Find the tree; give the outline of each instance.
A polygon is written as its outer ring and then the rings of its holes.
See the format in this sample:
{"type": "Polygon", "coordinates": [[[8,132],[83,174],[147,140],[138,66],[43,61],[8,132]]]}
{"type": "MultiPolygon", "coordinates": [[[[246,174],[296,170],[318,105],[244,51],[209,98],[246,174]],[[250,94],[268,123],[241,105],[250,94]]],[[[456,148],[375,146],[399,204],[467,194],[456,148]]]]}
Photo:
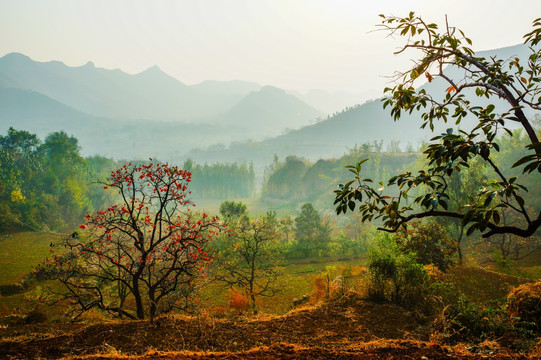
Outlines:
{"type": "Polygon", "coordinates": [[[404,113],[420,113],[421,129],[427,126],[433,130],[435,122],[452,120],[457,126],[466,117],[474,117],[478,124],[469,132],[461,130],[456,133],[451,129],[433,138],[431,143],[423,153],[428,163],[428,169],[419,171],[415,174],[408,172],[394,176],[376,189],[370,185],[371,179],[363,179],[361,172],[365,159],[347,168],[356,176],[336,190],[336,210],[338,214],[354,209],[358,201],[363,221],[381,219],[381,229],[394,232],[411,220],[429,217],[445,217],[458,219],[468,226],[467,235],[479,230],[484,238],[497,234],[508,233],[523,237],[531,236],[541,225],[541,212],[529,213],[523,193],[528,189],[517,181],[517,177],[505,175],[507,171],[494,162],[494,154],[499,151],[498,132],[505,131],[511,135],[510,123],[521,126],[527,135],[529,154],[516,160],[512,167],[522,167],[523,173],[541,172],[541,145],[526,109],[534,112],[541,109],[541,51],[537,45],[541,42],[541,18],[534,21],[534,30],[524,36],[530,55],[526,61],[516,58],[505,61],[497,58],[479,56],[468,46],[472,43],[461,31],[447,25],[440,33],[436,24],[427,23],[412,12],[406,18],[382,16],[382,27],[391,34],[407,37],[407,42],[398,54],[411,48],[423,54],[412,68],[399,76],[397,85],[386,90],[388,95],[383,101],[383,107],[391,107],[391,114],[396,121],[404,113]],[[468,167],[474,159],[480,159],[492,173],[494,177],[483,185],[475,195],[474,200],[454,210],[448,209],[448,178],[468,167]],[[429,82],[439,79],[449,87],[441,94],[429,94],[423,89],[414,89],[414,83],[424,75],[429,82]],[[501,209],[507,209],[517,215],[522,221],[516,225],[501,224],[501,209]],[[476,106],[475,100],[484,98],[508,105],[498,105],[498,111],[494,104],[476,106]],[[410,202],[413,188],[420,192],[410,202]],[[394,188],[394,193],[387,192],[386,188],[394,188]]]}
{"type": "Polygon", "coordinates": [[[453,262],[451,257],[457,250],[458,244],[452,241],[447,232],[441,225],[434,221],[430,221],[424,222],[418,221],[411,223],[407,230],[402,228],[396,233],[396,242],[400,250],[406,253],[413,253],[417,263],[425,265],[432,264],[442,271],[446,271],[453,262]]]}
{"type": "Polygon", "coordinates": [[[0,231],[5,231],[23,227],[28,227],[28,220],[25,215],[24,209],[21,209],[32,189],[30,185],[37,172],[41,169],[41,163],[38,151],[39,146],[41,143],[37,136],[26,131],[15,130],[14,128],[10,127],[6,136],[0,136],[0,231]]]}
{"type": "MultiPolygon", "coordinates": [[[[476,191],[488,180],[486,168],[485,164],[479,159],[475,159],[470,162],[470,167],[463,169],[460,173],[456,172],[447,179],[449,200],[448,201],[448,209],[454,211],[459,211],[465,203],[475,201],[476,191]]],[[[445,226],[456,243],[457,253],[459,258],[458,262],[462,265],[464,256],[462,249],[462,243],[465,233],[465,225],[461,219],[445,217],[440,217],[435,219],[441,224],[445,226]]]]}
{"type": "Polygon", "coordinates": [[[71,303],[79,314],[93,308],[97,308],[128,317],[142,319],[149,315],[151,320],[159,313],[167,311],[175,306],[176,292],[193,283],[205,264],[211,262],[214,254],[209,244],[218,229],[217,219],[211,218],[204,213],[200,216],[189,209],[194,206],[187,197],[187,188],[192,176],[189,172],[172,166],[152,162],[148,164],[128,164],[111,173],[102,184],[104,189],[116,190],[119,203],[86,216],[87,222],[79,226],[83,234],[74,233],[58,245],[67,248],[67,253],[57,254],[42,268],[63,284],[65,291],[55,294],[55,301],[62,299],[71,303]],[[135,317],[124,306],[124,300],[130,296],[135,304],[135,317]]]}
{"type": "Polygon", "coordinates": [[[250,300],[252,311],[256,315],[258,311],[256,301],[257,297],[272,297],[280,290],[276,286],[276,281],[281,268],[279,262],[280,247],[276,236],[277,222],[274,214],[268,212],[267,216],[251,220],[247,215],[229,221],[229,227],[230,233],[223,238],[219,252],[214,278],[227,285],[230,289],[243,291],[250,300]]]}
{"type": "Polygon", "coordinates": [[[226,220],[233,219],[237,219],[247,214],[247,207],[244,203],[240,202],[230,201],[225,201],[220,204],[219,212],[226,220]]]}
{"type": "Polygon", "coordinates": [[[318,255],[322,252],[326,252],[330,241],[330,226],[322,221],[320,214],[315,209],[311,203],[306,203],[301,208],[301,212],[295,219],[295,234],[298,250],[304,254],[304,256],[314,255],[318,255]]]}

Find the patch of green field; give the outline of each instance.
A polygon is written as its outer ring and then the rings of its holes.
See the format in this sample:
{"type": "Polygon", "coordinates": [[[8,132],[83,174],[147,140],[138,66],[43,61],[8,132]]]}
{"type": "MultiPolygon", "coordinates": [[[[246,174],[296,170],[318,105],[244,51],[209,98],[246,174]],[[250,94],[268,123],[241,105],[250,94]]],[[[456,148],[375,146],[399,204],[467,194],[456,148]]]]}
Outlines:
{"type": "Polygon", "coordinates": [[[13,284],[18,282],[47,256],[49,252],[51,242],[58,238],[59,234],[39,232],[23,232],[17,233],[0,235],[0,285],[6,285],[13,284]]]}
{"type": "MultiPolygon", "coordinates": [[[[294,297],[299,299],[304,295],[310,295],[314,292],[316,276],[328,273],[331,281],[341,274],[341,270],[345,267],[360,267],[365,261],[365,259],[345,259],[322,258],[318,259],[306,259],[300,260],[294,259],[284,264],[284,268],[276,283],[276,287],[280,291],[272,297],[259,297],[258,302],[258,308],[261,313],[277,315],[284,314],[292,308],[294,297]]],[[[218,307],[226,311],[229,311],[229,294],[228,289],[216,282],[205,283],[200,292],[203,307],[212,310],[218,307]]],[[[349,285],[350,288],[355,288],[359,279],[355,279],[349,285]]]]}
{"type": "Polygon", "coordinates": [[[520,285],[529,281],[528,279],[509,275],[481,268],[482,267],[457,266],[449,270],[450,279],[459,291],[465,294],[469,300],[482,304],[492,300],[504,299],[512,288],[520,285]]]}
{"type": "Polygon", "coordinates": [[[541,266],[537,266],[523,267],[519,267],[516,269],[518,274],[523,277],[525,277],[532,280],[539,281],[541,280],[541,266]]]}

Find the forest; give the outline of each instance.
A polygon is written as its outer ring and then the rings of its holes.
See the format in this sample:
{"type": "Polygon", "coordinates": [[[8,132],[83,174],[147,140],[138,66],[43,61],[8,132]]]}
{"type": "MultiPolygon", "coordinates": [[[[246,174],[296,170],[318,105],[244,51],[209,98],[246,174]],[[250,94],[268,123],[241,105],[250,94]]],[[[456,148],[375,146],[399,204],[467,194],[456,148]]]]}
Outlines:
{"type": "MultiPolygon", "coordinates": [[[[404,17],[380,15],[380,29],[404,41],[397,54],[414,48],[418,54],[407,71],[398,74],[382,99],[346,108],[306,126],[266,140],[213,147],[229,161],[198,161],[191,157],[197,150],[170,158],[174,148],[144,157],[114,154],[86,155],[80,139],[60,128],[44,134],[11,124],[0,137],[0,357],[10,359],[305,359],[410,359],[538,359],[541,355],[541,110],[541,18],[533,21],[533,29],[524,36],[526,57],[499,58],[474,52],[471,40],[458,28],[430,23],[413,12],[404,17]],[[406,124],[401,138],[361,138],[353,145],[342,143],[342,154],[312,157],[299,153],[283,154],[291,149],[310,150],[318,140],[275,148],[271,160],[262,165],[270,144],[285,144],[292,135],[314,133],[348,137],[348,122],[360,114],[372,114],[377,104],[394,124],[415,119],[415,126],[431,133],[431,137],[414,144],[406,124]],[[230,156],[235,151],[253,150],[254,162],[230,156]]],[[[211,85],[189,88],[167,77],[168,89],[185,95],[183,106],[197,115],[211,93],[221,112],[216,117],[258,130],[248,109],[259,111],[267,127],[279,111],[278,103],[291,105],[289,115],[300,121],[318,113],[281,89],[238,82],[227,94],[207,90],[211,85]],[[258,103],[263,96],[269,102],[263,110],[258,103]],[[246,97],[238,91],[255,88],[246,97]]],[[[121,105],[132,95],[110,93],[117,103],[95,116],[108,116],[107,111],[123,113],[124,121],[136,111],[121,105]]],[[[139,107],[147,102],[169,117],[176,113],[146,88],[139,107]]],[[[133,88],[145,76],[165,77],[157,67],[132,80],[133,88]]],[[[74,105],[87,95],[74,92],[64,96],[74,105]]],[[[86,79],[85,73],[71,69],[74,80],[86,79]]],[[[378,122],[362,117],[367,132],[378,122]]],[[[97,93],[87,109],[100,108],[97,93]]],[[[67,70],[63,64],[55,65],[58,73],[67,70]]],[[[84,71],[95,71],[93,64],[86,65],[84,71]]]]}

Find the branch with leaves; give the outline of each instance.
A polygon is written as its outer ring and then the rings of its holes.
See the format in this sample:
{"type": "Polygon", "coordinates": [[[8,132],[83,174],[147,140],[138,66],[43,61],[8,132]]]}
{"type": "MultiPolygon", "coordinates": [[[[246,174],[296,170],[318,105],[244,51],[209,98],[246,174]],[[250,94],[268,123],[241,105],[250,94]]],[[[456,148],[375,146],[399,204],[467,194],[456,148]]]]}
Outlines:
{"type": "Polygon", "coordinates": [[[541,103],[541,51],[535,48],[541,41],[541,19],[534,20],[534,30],[524,36],[530,52],[525,66],[519,58],[505,60],[478,56],[469,46],[473,43],[461,31],[448,25],[440,33],[436,24],[426,22],[412,12],[405,18],[381,16],[383,20],[380,26],[392,36],[396,35],[406,37],[406,43],[397,53],[413,48],[423,54],[409,70],[397,75],[397,86],[384,89],[388,95],[383,100],[383,108],[390,107],[393,120],[399,120],[403,113],[418,114],[421,121],[420,128],[428,127],[433,131],[435,121],[452,122],[458,126],[466,116],[477,118],[477,125],[469,132],[449,129],[444,133],[434,137],[423,153],[428,167],[414,174],[408,172],[394,176],[376,190],[372,185],[372,180],[361,176],[362,165],[367,159],[348,167],[355,177],[335,191],[335,205],[338,214],[354,210],[358,202],[363,221],[380,220],[382,230],[395,232],[412,220],[430,217],[447,217],[461,220],[463,226],[468,226],[467,234],[479,231],[485,237],[505,233],[525,237],[532,236],[541,225],[541,212],[536,215],[527,209],[525,197],[526,187],[521,185],[518,178],[506,175],[509,169],[502,169],[494,160],[494,154],[499,151],[498,137],[502,130],[513,136],[509,123],[519,124],[528,136],[530,154],[516,160],[513,167],[523,167],[524,177],[534,171],[541,172],[541,145],[532,121],[526,115],[525,109],[538,110],[541,103]],[[495,176],[480,188],[473,200],[456,209],[448,208],[449,195],[448,180],[454,174],[459,174],[477,159],[481,159],[495,176]],[[414,84],[423,74],[430,83],[437,77],[449,85],[445,94],[430,94],[424,89],[415,89],[414,84]],[[513,212],[523,221],[512,226],[501,223],[501,214],[505,209],[513,212]],[[502,111],[497,111],[495,105],[479,106],[474,104],[476,98],[488,98],[509,105],[502,111]],[[449,69],[460,69],[461,77],[451,78],[449,69]],[[474,88],[474,97],[465,91],[474,88]]]}

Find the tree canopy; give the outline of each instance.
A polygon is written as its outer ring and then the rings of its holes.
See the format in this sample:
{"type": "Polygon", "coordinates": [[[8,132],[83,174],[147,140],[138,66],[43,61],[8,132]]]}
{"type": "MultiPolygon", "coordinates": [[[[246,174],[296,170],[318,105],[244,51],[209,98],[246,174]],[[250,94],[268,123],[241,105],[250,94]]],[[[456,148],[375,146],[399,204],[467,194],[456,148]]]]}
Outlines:
{"type": "Polygon", "coordinates": [[[384,108],[390,107],[391,116],[398,121],[403,113],[419,114],[421,128],[428,127],[433,130],[435,121],[452,122],[458,127],[465,118],[475,118],[476,126],[470,131],[449,129],[445,132],[432,138],[430,143],[423,153],[428,166],[416,173],[408,172],[396,175],[374,187],[371,179],[363,178],[362,167],[366,159],[348,167],[355,177],[338,188],[334,194],[337,214],[355,210],[358,201],[362,221],[381,220],[383,230],[394,232],[412,220],[429,217],[445,217],[459,219],[467,229],[468,235],[478,230],[484,238],[495,234],[508,233],[524,237],[532,235],[541,225],[541,213],[538,208],[530,212],[525,194],[528,190],[517,176],[510,176],[508,170],[494,161],[495,154],[500,150],[499,141],[502,131],[513,136],[512,127],[517,125],[526,133],[528,154],[516,159],[510,167],[520,167],[523,173],[541,172],[541,147],[533,121],[534,114],[541,109],[541,51],[538,45],[541,41],[541,18],[534,21],[532,31],[523,37],[530,53],[527,59],[502,59],[480,56],[471,49],[472,41],[460,30],[447,24],[440,30],[437,24],[426,22],[412,12],[405,18],[382,15],[381,27],[391,35],[406,37],[406,43],[397,53],[412,49],[421,54],[410,69],[398,75],[395,87],[385,89],[387,95],[383,100],[384,108]],[[449,181],[452,176],[466,169],[478,158],[494,175],[481,185],[471,201],[464,202],[460,208],[449,208],[450,189],[449,181]],[[437,80],[446,83],[447,89],[441,93],[428,93],[425,89],[413,87],[423,77],[430,82],[437,80]],[[501,221],[503,211],[512,211],[520,221],[510,225],[501,221]]]}
{"type": "Polygon", "coordinates": [[[54,302],[63,300],[73,304],[80,314],[90,309],[97,308],[121,315],[142,319],[149,315],[151,320],[158,314],[174,308],[178,299],[175,295],[185,287],[193,283],[206,264],[211,262],[214,253],[209,244],[220,229],[216,218],[204,214],[198,214],[191,210],[194,205],[188,198],[188,186],[191,180],[191,173],[174,166],[152,162],[148,164],[126,164],[109,175],[106,179],[100,182],[104,190],[118,192],[117,203],[86,215],[87,222],[79,226],[81,234],[76,232],[62,241],[58,246],[66,251],[53,254],[39,271],[44,270],[63,285],[64,292],[52,291],[57,294],[49,300],[54,302]],[[134,300],[136,312],[135,316],[125,310],[124,302],[128,297],[134,300]]]}

